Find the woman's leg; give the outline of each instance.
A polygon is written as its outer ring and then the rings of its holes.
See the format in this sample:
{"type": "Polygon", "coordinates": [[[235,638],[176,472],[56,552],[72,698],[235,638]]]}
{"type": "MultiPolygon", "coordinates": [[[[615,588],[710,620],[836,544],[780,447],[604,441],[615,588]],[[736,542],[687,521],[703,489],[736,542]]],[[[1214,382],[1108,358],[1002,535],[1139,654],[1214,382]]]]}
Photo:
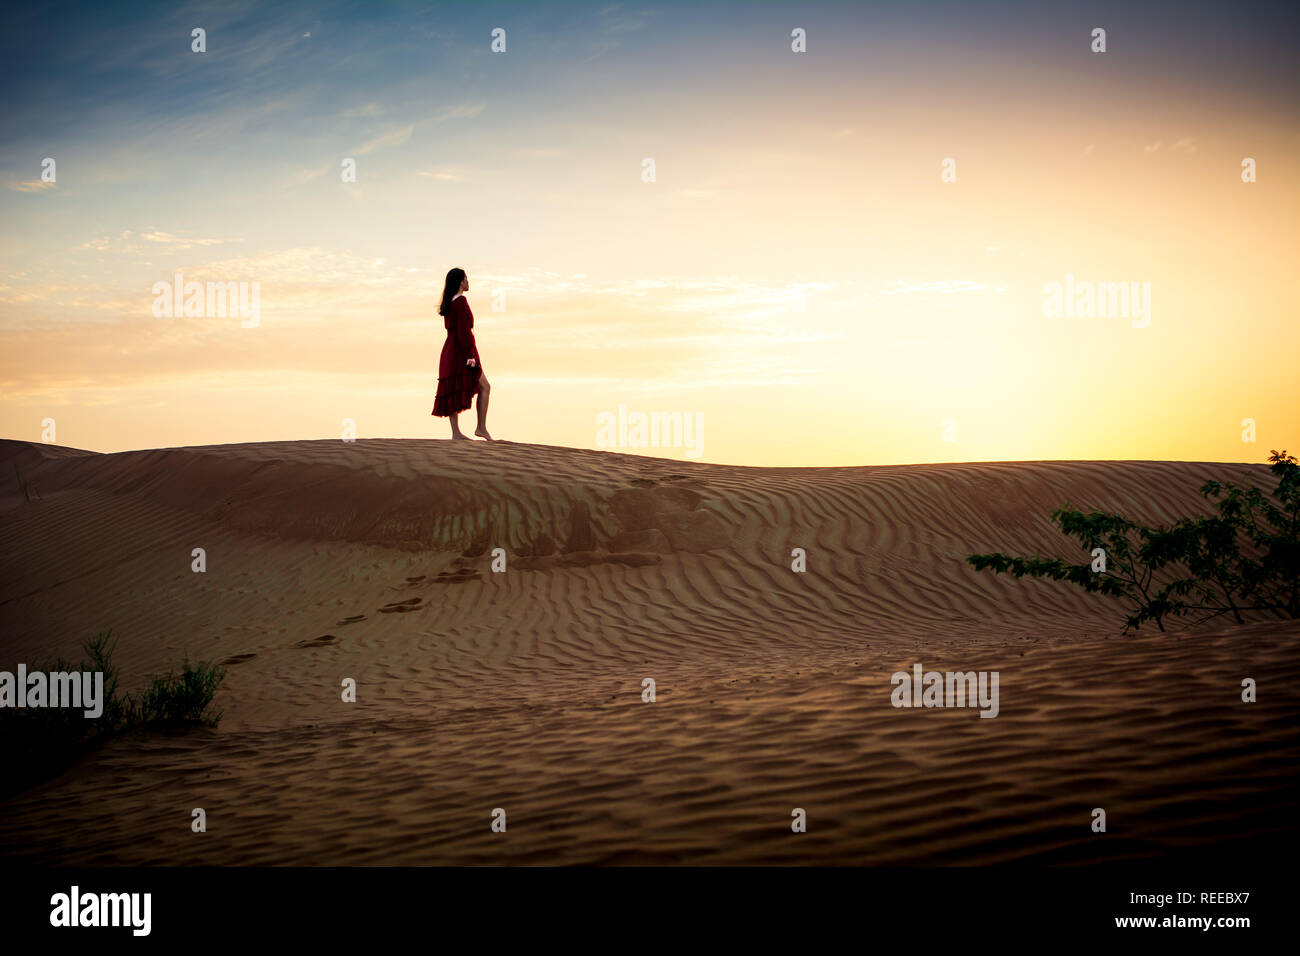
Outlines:
{"type": "Polygon", "coordinates": [[[486,419],[490,393],[490,385],[485,376],[480,376],[476,402],[478,423],[474,434],[484,439],[491,440],[486,424],[486,419]]]}
{"type": "Polygon", "coordinates": [[[452,434],[452,439],[464,439],[468,440],[468,436],[464,435],[461,431],[458,424],[458,413],[452,413],[449,418],[452,434]]]}

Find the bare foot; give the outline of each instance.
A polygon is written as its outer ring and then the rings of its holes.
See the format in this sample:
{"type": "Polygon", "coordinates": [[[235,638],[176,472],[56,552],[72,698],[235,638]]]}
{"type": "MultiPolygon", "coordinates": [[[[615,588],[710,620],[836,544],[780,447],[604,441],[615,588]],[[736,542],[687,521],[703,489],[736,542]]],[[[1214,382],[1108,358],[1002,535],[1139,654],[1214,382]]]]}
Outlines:
{"type": "Polygon", "coordinates": [[[475,435],[489,441],[493,440],[485,427],[481,426],[475,429],[475,435]]]}
{"type": "Polygon", "coordinates": [[[457,432],[452,435],[452,440],[469,440],[468,436],[467,436],[460,432],[457,432]]]}

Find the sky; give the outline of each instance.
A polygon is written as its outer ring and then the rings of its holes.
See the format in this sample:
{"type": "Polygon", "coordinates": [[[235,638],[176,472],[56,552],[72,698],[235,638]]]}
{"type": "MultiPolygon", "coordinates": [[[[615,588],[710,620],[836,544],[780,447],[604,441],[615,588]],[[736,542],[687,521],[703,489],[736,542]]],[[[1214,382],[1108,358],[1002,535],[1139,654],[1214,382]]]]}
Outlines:
{"type": "Polygon", "coordinates": [[[496,438],[743,465],[806,466],[1052,459],[1265,460],[1269,448],[1300,447],[1300,294],[1296,278],[1300,195],[1300,15],[1287,5],[958,3],[59,4],[4,10],[0,57],[0,436],[103,451],[291,439],[378,438],[446,437],[447,421],[430,416],[444,331],[436,304],[449,268],[466,268],[482,365],[493,386],[489,425],[496,438]],[[158,315],[156,282],[236,283],[258,289],[256,324],[222,314],[158,315]],[[695,427],[652,448],[600,422],[676,412],[695,427]]]}

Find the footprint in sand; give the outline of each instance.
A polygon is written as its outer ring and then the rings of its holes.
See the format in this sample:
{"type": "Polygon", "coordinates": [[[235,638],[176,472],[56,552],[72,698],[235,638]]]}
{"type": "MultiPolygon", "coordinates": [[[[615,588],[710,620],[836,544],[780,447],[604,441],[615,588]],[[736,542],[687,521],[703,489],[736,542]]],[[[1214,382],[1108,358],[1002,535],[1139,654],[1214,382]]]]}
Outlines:
{"type": "Polygon", "coordinates": [[[298,641],[295,646],[303,648],[308,648],[324,646],[334,643],[337,639],[334,635],[327,634],[308,640],[298,641]]]}
{"type": "Polygon", "coordinates": [[[218,662],[218,666],[231,666],[239,664],[255,658],[257,654],[251,653],[235,655],[218,662]]]}
{"type": "Polygon", "coordinates": [[[406,580],[408,586],[413,586],[417,585],[425,580],[425,575],[418,575],[420,576],[407,577],[406,580]]]}
{"type": "Polygon", "coordinates": [[[359,622],[366,619],[366,615],[353,615],[336,622],[338,626],[341,626],[359,622]]]}
{"type": "Polygon", "coordinates": [[[409,599],[405,601],[391,603],[378,609],[379,613],[403,613],[421,609],[422,603],[422,599],[417,597],[409,599]]]}
{"type": "Polygon", "coordinates": [[[462,568],[455,571],[447,571],[439,573],[434,582],[439,584],[460,583],[478,579],[480,575],[478,569],[468,568],[462,568]]]}

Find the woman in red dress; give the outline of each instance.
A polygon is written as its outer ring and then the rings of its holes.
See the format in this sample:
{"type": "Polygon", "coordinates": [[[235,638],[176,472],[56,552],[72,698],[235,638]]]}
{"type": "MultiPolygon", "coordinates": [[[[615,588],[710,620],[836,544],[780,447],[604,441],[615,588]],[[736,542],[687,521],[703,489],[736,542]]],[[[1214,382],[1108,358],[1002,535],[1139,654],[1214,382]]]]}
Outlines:
{"type": "Polygon", "coordinates": [[[465,271],[454,267],[447,275],[439,310],[448,335],[440,356],[438,385],[432,415],[449,418],[453,439],[467,439],[458,426],[458,413],[469,408],[473,399],[477,395],[477,427],[474,435],[491,441],[486,425],[490,386],[482,371],[472,329],[474,321],[472,312],[464,295],[470,286],[465,271]]]}

